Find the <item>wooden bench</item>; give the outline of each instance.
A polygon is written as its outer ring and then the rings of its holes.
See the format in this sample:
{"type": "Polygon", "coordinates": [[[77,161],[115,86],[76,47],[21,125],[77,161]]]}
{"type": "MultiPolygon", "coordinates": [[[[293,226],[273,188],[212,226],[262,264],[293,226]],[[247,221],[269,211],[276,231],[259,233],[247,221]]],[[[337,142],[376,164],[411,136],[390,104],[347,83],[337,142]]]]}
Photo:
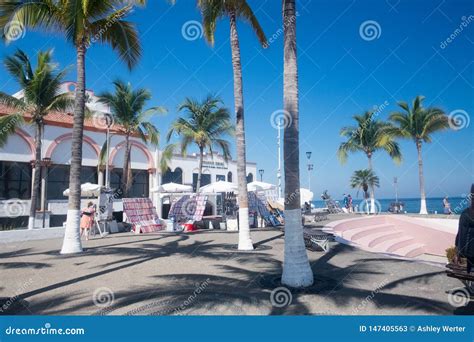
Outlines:
{"type": "Polygon", "coordinates": [[[450,263],[445,267],[447,268],[446,272],[448,277],[456,278],[462,280],[467,281],[474,282],[474,272],[468,273],[465,265],[459,264],[450,263]]]}

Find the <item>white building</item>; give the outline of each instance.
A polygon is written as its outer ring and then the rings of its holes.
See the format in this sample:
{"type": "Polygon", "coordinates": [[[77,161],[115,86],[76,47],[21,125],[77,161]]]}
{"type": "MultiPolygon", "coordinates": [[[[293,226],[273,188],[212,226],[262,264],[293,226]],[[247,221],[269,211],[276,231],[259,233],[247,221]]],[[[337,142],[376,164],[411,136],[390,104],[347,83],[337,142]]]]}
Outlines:
{"type": "MultiPolygon", "coordinates": [[[[63,191],[68,188],[73,118],[73,114],[55,112],[46,116],[42,152],[41,188],[38,209],[47,212],[45,226],[61,226],[65,218],[67,207],[67,198],[63,196],[63,191]]],[[[0,149],[0,209],[0,226],[26,226],[32,187],[32,162],[34,158],[34,126],[27,124],[10,136],[4,147],[0,149]]],[[[198,169],[198,156],[194,154],[183,157],[178,155],[174,156],[166,173],[162,175],[158,166],[160,153],[155,147],[147,146],[138,138],[132,138],[131,162],[133,181],[130,197],[150,197],[150,189],[171,181],[184,184],[196,185],[198,169]]],[[[83,156],[81,182],[104,184],[104,170],[98,168],[98,157],[102,146],[106,139],[106,124],[95,118],[84,121],[83,156]]],[[[203,169],[202,186],[221,179],[236,183],[237,178],[236,162],[230,159],[227,163],[218,153],[213,156],[206,155],[203,169]]],[[[112,127],[112,134],[109,159],[111,188],[120,187],[124,154],[124,136],[112,127]]],[[[88,90],[88,106],[92,111],[109,112],[108,108],[97,102],[97,98],[92,91],[88,90]]],[[[255,163],[247,163],[247,170],[249,182],[255,179],[257,169],[255,163]]],[[[70,82],[63,84],[63,91],[74,91],[75,83],[70,82]]],[[[11,114],[11,109],[0,106],[0,116],[11,114]]],[[[120,211],[122,206],[118,203],[113,209],[120,211]]],[[[14,96],[21,97],[21,91],[14,96]]],[[[156,203],[158,198],[152,198],[156,203]]]]}

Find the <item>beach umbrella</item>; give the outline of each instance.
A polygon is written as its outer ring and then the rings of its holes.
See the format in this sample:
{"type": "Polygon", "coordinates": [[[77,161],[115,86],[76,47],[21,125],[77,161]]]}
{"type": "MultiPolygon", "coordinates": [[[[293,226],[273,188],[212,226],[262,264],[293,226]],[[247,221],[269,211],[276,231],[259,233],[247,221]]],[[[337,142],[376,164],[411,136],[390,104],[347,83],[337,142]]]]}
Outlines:
{"type": "MultiPolygon", "coordinates": [[[[100,193],[101,186],[100,185],[87,182],[88,183],[81,184],[81,197],[98,197],[100,193]]],[[[70,192],[69,188],[62,192],[64,196],[68,197],[70,192]]]]}
{"type": "Polygon", "coordinates": [[[255,181],[247,184],[247,190],[250,191],[266,191],[276,189],[276,186],[272,184],[263,182],[255,181]]]}
{"type": "Polygon", "coordinates": [[[152,187],[151,192],[172,193],[181,193],[192,192],[192,189],[193,190],[191,185],[185,185],[171,182],[169,183],[163,184],[157,188],[153,188],[152,187]]]}
{"type": "Polygon", "coordinates": [[[305,202],[311,203],[310,202],[313,200],[314,196],[313,191],[312,193],[309,189],[301,188],[300,189],[300,198],[301,206],[303,206],[305,202]]]}
{"type": "Polygon", "coordinates": [[[232,192],[236,192],[238,188],[239,187],[235,184],[230,182],[224,181],[218,181],[207,185],[200,188],[199,192],[204,193],[217,193],[232,192]]]}

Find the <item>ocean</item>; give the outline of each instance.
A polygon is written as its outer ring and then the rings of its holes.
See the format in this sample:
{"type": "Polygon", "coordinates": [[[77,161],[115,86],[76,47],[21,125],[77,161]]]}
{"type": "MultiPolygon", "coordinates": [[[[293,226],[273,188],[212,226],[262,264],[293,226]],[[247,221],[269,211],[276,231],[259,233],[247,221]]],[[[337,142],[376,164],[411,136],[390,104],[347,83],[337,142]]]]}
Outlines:
{"type": "MultiPolygon", "coordinates": [[[[453,214],[460,214],[463,210],[469,206],[469,199],[465,197],[453,197],[448,199],[450,203],[453,214]]],[[[420,198],[398,198],[399,202],[404,202],[404,210],[408,213],[419,213],[420,207],[420,198]]],[[[443,214],[443,197],[438,198],[427,198],[427,207],[429,214],[443,214]]],[[[395,202],[395,199],[376,199],[377,203],[376,204],[379,210],[383,212],[387,212],[390,206],[390,203],[395,202]]],[[[325,208],[325,203],[321,200],[313,200],[312,203],[317,208],[325,208]]],[[[360,205],[363,199],[357,198],[353,198],[353,206],[361,208],[365,205],[360,205]]],[[[342,207],[343,199],[337,200],[342,207]]]]}

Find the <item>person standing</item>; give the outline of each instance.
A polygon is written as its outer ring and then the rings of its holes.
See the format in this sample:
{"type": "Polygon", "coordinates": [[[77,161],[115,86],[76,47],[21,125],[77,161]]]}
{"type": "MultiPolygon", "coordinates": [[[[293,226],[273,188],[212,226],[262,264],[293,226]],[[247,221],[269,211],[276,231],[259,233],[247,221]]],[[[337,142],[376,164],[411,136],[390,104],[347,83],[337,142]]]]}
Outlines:
{"type": "Polygon", "coordinates": [[[352,213],[353,211],[353,200],[350,194],[349,193],[347,197],[348,199],[348,207],[349,213],[352,213]]]}
{"type": "Polygon", "coordinates": [[[445,214],[449,215],[452,214],[451,207],[450,203],[449,202],[447,195],[443,200],[444,215],[445,214]]]}
{"type": "Polygon", "coordinates": [[[90,230],[92,229],[94,222],[95,208],[95,204],[94,206],[93,202],[89,202],[87,206],[87,208],[83,209],[81,213],[80,228],[81,232],[80,237],[85,236],[86,240],[90,239],[89,238],[90,230]]]}
{"type": "Polygon", "coordinates": [[[467,262],[467,272],[470,273],[474,262],[474,183],[471,187],[470,200],[471,202],[470,207],[466,208],[460,215],[458,231],[455,242],[457,253],[459,258],[466,258],[467,262]]]}
{"type": "Polygon", "coordinates": [[[346,207],[347,211],[349,207],[348,208],[349,203],[348,200],[348,196],[345,194],[343,194],[343,204],[345,209],[346,207]]]}

